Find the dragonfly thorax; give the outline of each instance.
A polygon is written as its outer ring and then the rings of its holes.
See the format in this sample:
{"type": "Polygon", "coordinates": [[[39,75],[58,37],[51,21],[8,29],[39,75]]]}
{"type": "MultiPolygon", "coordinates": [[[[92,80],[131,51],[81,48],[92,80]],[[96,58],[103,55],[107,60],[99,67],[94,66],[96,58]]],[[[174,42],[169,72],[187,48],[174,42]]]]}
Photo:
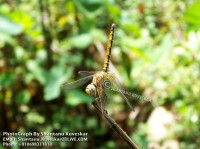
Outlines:
{"type": "Polygon", "coordinates": [[[96,86],[92,83],[90,84],[86,87],[86,90],[85,90],[87,94],[92,96],[96,96],[96,91],[97,93],[96,88],[96,86]]]}

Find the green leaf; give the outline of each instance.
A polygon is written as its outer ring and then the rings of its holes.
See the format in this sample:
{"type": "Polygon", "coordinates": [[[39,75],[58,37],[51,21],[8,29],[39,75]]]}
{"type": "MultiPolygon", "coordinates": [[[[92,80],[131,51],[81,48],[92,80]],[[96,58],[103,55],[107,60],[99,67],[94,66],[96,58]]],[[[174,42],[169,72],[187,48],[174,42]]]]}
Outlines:
{"type": "Polygon", "coordinates": [[[116,148],[116,144],[115,141],[112,141],[110,140],[106,142],[106,148],[111,149],[112,148],[116,148]]]}
{"type": "Polygon", "coordinates": [[[70,41],[70,42],[72,45],[74,47],[78,49],[82,49],[86,48],[91,44],[93,40],[92,41],[92,36],[88,33],[83,33],[85,34],[81,34],[71,38],[70,41]]]}
{"type": "Polygon", "coordinates": [[[0,32],[5,33],[12,35],[16,35],[21,33],[22,31],[22,27],[21,25],[14,22],[8,18],[4,17],[5,16],[0,16],[0,32]]]}
{"type": "Polygon", "coordinates": [[[15,76],[15,73],[11,73],[5,72],[7,73],[0,74],[0,86],[5,87],[7,87],[11,85],[12,84],[13,84],[15,76]]]}
{"type": "Polygon", "coordinates": [[[16,46],[16,42],[14,38],[11,37],[13,36],[9,36],[11,35],[5,32],[1,32],[1,28],[0,30],[0,46],[1,48],[5,46],[7,43],[11,45],[16,46]]]}
{"type": "Polygon", "coordinates": [[[145,61],[150,61],[150,59],[140,47],[139,48],[137,42],[132,39],[133,38],[128,37],[124,37],[123,39],[122,37],[121,44],[123,47],[122,49],[127,53],[128,53],[131,51],[141,58],[147,60],[145,61]],[[130,49],[130,51],[129,50],[125,51],[126,48],[130,49]]]}
{"type": "Polygon", "coordinates": [[[86,0],[88,1],[84,0],[75,0],[75,3],[76,5],[79,10],[80,11],[86,16],[92,18],[96,18],[94,17],[102,13],[102,2],[104,1],[100,0],[86,0]]]}
{"type": "Polygon", "coordinates": [[[109,16],[110,17],[112,17],[115,21],[119,22],[117,21],[122,21],[120,20],[121,14],[121,10],[119,6],[117,4],[116,6],[116,2],[115,4],[113,0],[113,2],[105,1],[105,6],[107,9],[109,16]]]}
{"type": "Polygon", "coordinates": [[[194,25],[198,25],[200,28],[200,12],[199,14],[200,6],[200,1],[197,1],[191,6],[190,7],[186,12],[184,16],[184,19],[189,23],[194,25]]]}
{"type": "Polygon", "coordinates": [[[32,27],[34,23],[33,22],[33,18],[27,13],[23,11],[19,10],[16,10],[18,11],[13,11],[15,12],[11,13],[10,17],[15,21],[23,26],[23,29],[26,31],[35,31],[30,29],[32,28],[32,27]]]}
{"type": "Polygon", "coordinates": [[[47,83],[45,84],[44,91],[44,95],[45,93],[44,97],[46,101],[52,100],[56,98],[60,95],[61,86],[64,82],[67,79],[65,78],[69,78],[72,74],[73,70],[71,67],[68,68],[66,72],[65,72],[63,68],[65,68],[61,65],[62,66],[58,65],[55,65],[50,71],[49,75],[48,73],[47,83]]]}
{"type": "Polygon", "coordinates": [[[125,30],[129,33],[134,34],[138,36],[140,36],[140,31],[141,33],[140,27],[134,24],[130,23],[124,23],[123,28],[123,30],[125,30]]]}
{"type": "Polygon", "coordinates": [[[158,65],[163,64],[160,62],[166,62],[167,59],[169,55],[171,50],[173,47],[175,43],[175,39],[173,39],[172,35],[169,33],[170,34],[166,34],[163,39],[161,43],[158,48],[155,49],[155,52],[153,56],[154,57],[153,59],[154,69],[156,69],[158,65]]]}
{"type": "Polygon", "coordinates": [[[66,103],[69,105],[74,106],[76,106],[83,103],[91,103],[91,97],[86,94],[86,93],[76,90],[69,90],[67,93],[66,103]]]}
{"type": "Polygon", "coordinates": [[[28,69],[33,75],[41,84],[45,84],[46,82],[46,74],[45,70],[42,69],[36,61],[32,60],[28,60],[26,63],[26,66],[28,69]]]}
{"type": "Polygon", "coordinates": [[[92,29],[91,30],[90,32],[93,40],[96,39],[94,40],[99,40],[103,42],[107,42],[107,35],[105,35],[105,34],[102,30],[98,29],[94,29],[96,28],[92,29]]]}
{"type": "Polygon", "coordinates": [[[29,102],[30,101],[30,97],[31,97],[28,91],[27,90],[23,90],[18,93],[17,94],[15,98],[15,102],[18,104],[25,104],[29,102]]]}
{"type": "Polygon", "coordinates": [[[33,123],[43,124],[45,121],[45,117],[41,115],[38,113],[35,112],[31,112],[26,115],[26,120],[27,122],[32,124],[33,123]]]}
{"type": "Polygon", "coordinates": [[[95,118],[90,118],[86,121],[86,125],[88,129],[89,129],[97,127],[97,119],[95,118]]]}

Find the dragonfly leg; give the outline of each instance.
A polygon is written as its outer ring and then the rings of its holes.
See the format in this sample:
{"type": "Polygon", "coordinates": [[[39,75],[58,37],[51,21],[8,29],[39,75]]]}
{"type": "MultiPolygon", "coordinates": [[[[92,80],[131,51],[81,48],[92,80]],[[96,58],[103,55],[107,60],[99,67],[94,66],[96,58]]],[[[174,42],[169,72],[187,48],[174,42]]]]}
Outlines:
{"type": "Polygon", "coordinates": [[[97,104],[96,103],[96,99],[93,99],[91,103],[93,105],[97,104]]]}
{"type": "Polygon", "coordinates": [[[104,113],[107,114],[108,114],[107,110],[104,109],[104,113]]]}
{"type": "Polygon", "coordinates": [[[96,108],[99,113],[101,113],[101,114],[103,118],[104,120],[105,118],[105,120],[110,127],[111,128],[112,128],[114,124],[108,117],[109,117],[108,114],[107,110],[103,110],[103,113],[97,102],[98,98],[92,100],[92,105],[96,108]]]}
{"type": "Polygon", "coordinates": [[[97,103],[98,98],[96,98],[92,100],[91,104],[100,111],[100,109],[97,103]]]}
{"type": "MultiPolygon", "coordinates": [[[[97,110],[98,108],[98,110],[102,115],[104,113],[101,109],[99,105],[97,100],[99,99],[97,98],[92,100],[92,104],[97,110]]],[[[106,110],[105,109],[105,111],[106,111],[106,110]]]]}

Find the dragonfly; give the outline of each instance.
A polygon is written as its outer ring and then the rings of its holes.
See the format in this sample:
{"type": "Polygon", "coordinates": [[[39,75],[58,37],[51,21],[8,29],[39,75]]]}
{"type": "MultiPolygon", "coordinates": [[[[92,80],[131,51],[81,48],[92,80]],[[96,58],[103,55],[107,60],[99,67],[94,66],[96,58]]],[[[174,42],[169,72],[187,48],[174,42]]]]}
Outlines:
{"type": "MultiPolygon", "coordinates": [[[[62,84],[64,85],[62,86],[64,90],[68,90],[71,89],[76,88],[85,84],[90,81],[92,82],[86,87],[85,92],[89,95],[95,97],[93,100],[98,105],[99,109],[99,110],[103,115],[105,111],[106,113],[105,107],[107,99],[107,96],[105,91],[106,87],[106,83],[110,83],[110,86],[118,86],[118,89],[121,85],[120,82],[115,75],[115,74],[109,71],[109,64],[111,55],[111,51],[113,42],[115,28],[115,24],[112,24],[111,27],[109,35],[108,43],[107,44],[106,53],[103,65],[103,69],[100,71],[79,71],[79,74],[84,77],[74,82],[62,84]]],[[[131,109],[134,110],[129,101],[123,93],[119,90],[121,94],[131,109]]]]}

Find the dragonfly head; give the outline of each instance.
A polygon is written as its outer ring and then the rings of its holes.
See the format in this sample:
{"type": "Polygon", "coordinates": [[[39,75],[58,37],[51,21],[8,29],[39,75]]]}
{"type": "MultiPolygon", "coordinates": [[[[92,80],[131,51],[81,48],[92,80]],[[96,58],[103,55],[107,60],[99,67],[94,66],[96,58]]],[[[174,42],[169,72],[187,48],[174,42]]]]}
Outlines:
{"type": "Polygon", "coordinates": [[[92,84],[89,84],[86,88],[86,90],[85,90],[88,95],[92,96],[96,96],[96,91],[97,93],[96,88],[96,86],[95,85],[91,83],[92,84]]]}

